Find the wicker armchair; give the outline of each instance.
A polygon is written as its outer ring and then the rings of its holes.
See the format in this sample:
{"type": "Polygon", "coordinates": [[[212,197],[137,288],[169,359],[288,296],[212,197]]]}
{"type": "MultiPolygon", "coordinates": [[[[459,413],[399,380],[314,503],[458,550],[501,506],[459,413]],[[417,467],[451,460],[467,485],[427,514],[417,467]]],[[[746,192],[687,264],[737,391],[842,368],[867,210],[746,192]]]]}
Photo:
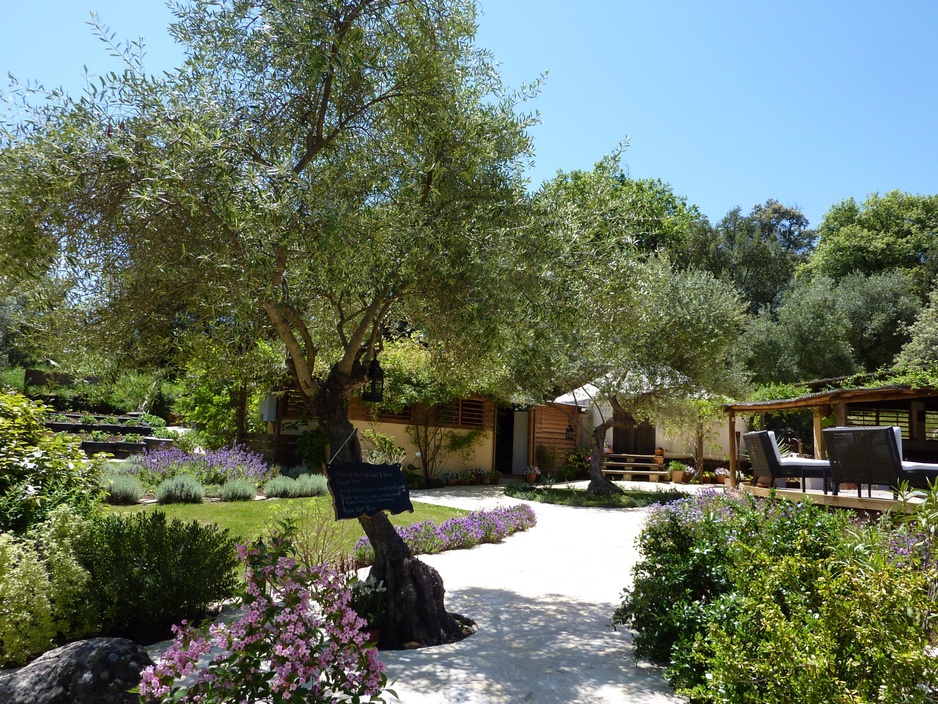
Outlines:
{"type": "Polygon", "coordinates": [[[806,491],[806,478],[822,478],[823,493],[827,494],[830,465],[828,461],[803,458],[782,458],[779,453],[773,431],[755,431],[744,434],[745,446],[748,453],[754,475],[758,477],[767,477],[774,486],[775,479],[794,477],[800,478],[802,492],[806,491]]]}
{"type": "Polygon", "coordinates": [[[862,496],[862,485],[867,484],[869,497],[874,484],[885,485],[895,490],[903,481],[916,488],[927,488],[938,479],[938,465],[902,461],[902,448],[901,429],[897,427],[878,426],[874,427],[841,427],[824,429],[824,438],[830,460],[834,495],[838,493],[840,483],[856,483],[858,487],[858,496],[862,496]]]}

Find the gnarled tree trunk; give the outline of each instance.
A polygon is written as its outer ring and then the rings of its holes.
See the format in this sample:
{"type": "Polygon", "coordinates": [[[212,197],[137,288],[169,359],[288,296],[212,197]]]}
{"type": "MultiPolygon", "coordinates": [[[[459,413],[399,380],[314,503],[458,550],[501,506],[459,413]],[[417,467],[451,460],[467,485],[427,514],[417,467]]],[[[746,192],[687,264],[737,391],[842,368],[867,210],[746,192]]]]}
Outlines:
{"type": "MultiPolygon", "coordinates": [[[[444,605],[445,590],[442,579],[437,571],[414,557],[385,514],[381,513],[372,518],[361,516],[359,520],[375,551],[375,561],[370,576],[383,582],[387,592],[387,609],[379,640],[379,647],[387,649],[397,649],[413,643],[422,646],[438,645],[457,640],[464,635],[454,616],[447,612],[444,605]]],[[[321,395],[316,410],[323,428],[329,438],[335,455],[334,462],[361,461],[361,447],[353,426],[346,416],[344,399],[338,394],[325,389],[321,395]]]]}
{"type": "Polygon", "coordinates": [[[592,448],[589,471],[590,475],[590,480],[586,493],[597,495],[605,495],[623,493],[622,489],[613,484],[602,472],[602,466],[604,455],[606,431],[615,425],[614,420],[607,420],[594,428],[592,432],[592,448]]]}

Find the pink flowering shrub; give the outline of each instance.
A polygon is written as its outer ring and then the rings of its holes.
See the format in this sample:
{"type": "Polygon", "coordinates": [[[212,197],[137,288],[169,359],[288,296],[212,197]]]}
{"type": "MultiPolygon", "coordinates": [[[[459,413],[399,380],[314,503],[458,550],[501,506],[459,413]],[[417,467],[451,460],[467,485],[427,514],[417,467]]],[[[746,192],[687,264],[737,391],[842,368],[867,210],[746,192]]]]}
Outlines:
{"type": "Polygon", "coordinates": [[[285,521],[266,547],[262,542],[238,548],[246,566],[243,614],[232,623],[199,628],[184,625],[173,627],[177,637],[158,665],[143,670],[139,691],[143,702],[218,704],[232,702],[283,702],[384,701],[379,698],[387,683],[376,649],[366,643],[365,622],[349,607],[350,593],[346,578],[324,564],[306,568],[295,561],[292,537],[296,529],[291,521],[285,521]]]}

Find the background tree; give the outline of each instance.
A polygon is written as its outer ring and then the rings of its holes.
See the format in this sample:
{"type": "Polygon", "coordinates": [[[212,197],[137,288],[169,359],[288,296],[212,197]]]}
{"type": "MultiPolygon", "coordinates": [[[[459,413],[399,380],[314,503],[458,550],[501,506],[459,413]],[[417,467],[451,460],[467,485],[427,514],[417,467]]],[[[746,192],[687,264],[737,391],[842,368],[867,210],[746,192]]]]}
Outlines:
{"type": "Polygon", "coordinates": [[[425,483],[436,477],[450,454],[471,450],[474,444],[484,438],[485,432],[479,429],[468,432],[449,429],[439,422],[438,413],[440,408],[477,393],[504,398],[509,380],[500,366],[486,366],[477,359],[467,365],[465,350],[451,350],[424,341],[418,333],[386,342],[382,357],[385,374],[385,397],[383,401],[372,405],[374,410],[398,413],[409,407],[413,412],[413,423],[407,429],[419,455],[419,461],[425,483]]]}
{"type": "MultiPolygon", "coordinates": [[[[523,325],[527,333],[515,338],[517,345],[511,351],[520,384],[540,401],[590,383],[598,388],[596,403],[608,403],[612,413],[593,429],[590,492],[613,492],[617,488],[600,472],[606,431],[626,424],[629,417],[647,418],[674,401],[702,392],[735,389],[741,381],[729,354],[742,322],[742,311],[735,291],[700,270],[675,270],[663,258],[639,249],[640,233],[654,233],[655,222],[644,217],[644,206],[631,219],[631,195],[616,176],[616,155],[602,161],[592,173],[559,174],[535,195],[533,204],[537,251],[530,251],[524,261],[531,262],[518,280],[529,306],[523,325]],[[608,213],[617,213],[611,226],[608,213]]],[[[675,240],[685,234],[677,229],[675,240]]]]}
{"type": "Polygon", "coordinates": [[[910,338],[902,348],[895,360],[895,366],[900,369],[929,368],[938,363],[938,289],[934,289],[930,294],[927,306],[922,309],[918,317],[910,327],[909,332],[910,338]]]}
{"type": "Polygon", "coordinates": [[[781,305],[774,311],[764,308],[747,328],[740,341],[740,353],[755,382],[761,384],[776,382],[788,383],[843,376],[859,372],[871,372],[891,364],[903,344],[909,339],[908,328],[921,308],[909,278],[898,272],[888,272],[867,276],[858,272],[846,276],[839,283],[826,276],[800,277],[782,298],[781,305]]]}
{"type": "Polygon", "coordinates": [[[830,378],[854,373],[857,368],[847,334],[848,324],[845,314],[838,306],[838,297],[832,281],[823,277],[803,282],[787,292],[775,313],[767,309],[762,310],[753,325],[747,327],[740,341],[740,351],[746,366],[753,374],[753,381],[760,384],[774,382],[791,383],[823,378],[830,378]]]}
{"type": "Polygon", "coordinates": [[[832,207],[825,216],[818,230],[819,239],[817,248],[807,267],[810,272],[829,276],[837,281],[854,272],[860,272],[867,275],[898,270],[911,278],[921,299],[932,285],[936,271],[936,245],[938,241],[938,195],[924,196],[892,191],[884,195],[872,194],[861,204],[850,198],[832,207]]]}
{"type": "MultiPolygon", "coordinates": [[[[161,316],[190,330],[263,314],[287,351],[288,370],[311,415],[330,437],[337,461],[360,459],[361,449],[345,411],[346,401],[365,383],[367,363],[381,351],[384,333],[400,319],[432,338],[482,357],[499,342],[500,290],[513,261],[509,238],[523,190],[519,166],[529,147],[525,119],[517,118],[515,97],[505,94],[489,56],[474,47],[475,6],[462,0],[304,0],[289,3],[193,0],[175,5],[171,32],[186,50],[186,62],[177,72],[158,78],[147,76],[133,46],[126,52],[127,68],[77,100],[55,94],[38,104],[26,93],[26,116],[4,130],[0,163],[6,206],[0,213],[0,234],[6,247],[21,241],[59,256],[85,288],[83,298],[117,334],[130,335],[143,316],[161,316]]],[[[456,622],[443,608],[443,582],[434,570],[414,559],[385,516],[359,519],[377,554],[372,574],[387,585],[389,602],[383,646],[441,643],[459,636],[456,622]]]]}
{"type": "Polygon", "coordinates": [[[712,226],[704,219],[699,220],[689,231],[685,253],[678,257],[683,266],[706,269],[718,278],[733,285],[748,303],[750,312],[756,313],[763,307],[775,308],[779,303],[781,295],[789,285],[797,265],[805,260],[813,246],[815,235],[808,227],[808,221],[799,210],[770,199],[763,205],[756,205],[747,216],[738,207],[730,211],[716,226],[712,226]]]}

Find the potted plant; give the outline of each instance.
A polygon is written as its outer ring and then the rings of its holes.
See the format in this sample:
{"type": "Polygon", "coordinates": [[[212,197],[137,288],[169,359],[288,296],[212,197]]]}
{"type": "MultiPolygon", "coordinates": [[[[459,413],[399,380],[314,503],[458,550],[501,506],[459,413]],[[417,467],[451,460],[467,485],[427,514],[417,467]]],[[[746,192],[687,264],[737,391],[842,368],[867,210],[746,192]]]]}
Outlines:
{"type": "Polygon", "coordinates": [[[477,484],[488,485],[490,481],[488,473],[480,467],[475,467],[470,470],[475,476],[475,481],[477,484]]]}
{"type": "Polygon", "coordinates": [[[459,483],[460,479],[459,473],[448,471],[444,471],[439,476],[439,481],[445,486],[453,486],[459,483]]]}
{"type": "Polygon", "coordinates": [[[717,483],[721,484],[725,484],[727,482],[729,475],[729,470],[724,467],[719,467],[714,470],[715,479],[717,483]]]}
{"type": "Polygon", "coordinates": [[[679,461],[674,460],[669,463],[668,468],[671,474],[671,481],[674,483],[683,483],[685,480],[685,474],[687,470],[687,465],[679,461]]]}
{"type": "Polygon", "coordinates": [[[118,450],[132,454],[138,454],[143,452],[146,448],[146,444],[144,443],[141,434],[129,433],[118,438],[116,444],[118,450]]]}
{"type": "Polygon", "coordinates": [[[712,484],[715,480],[715,476],[714,472],[707,470],[700,472],[700,483],[707,484],[712,484]]]}
{"type": "Polygon", "coordinates": [[[96,430],[87,434],[81,443],[81,448],[89,458],[98,453],[106,452],[114,454],[114,447],[108,440],[110,435],[104,431],[96,430]]]}
{"type": "Polygon", "coordinates": [[[654,460],[656,464],[662,465],[665,463],[664,450],[662,447],[658,447],[654,452],[654,460]]]}
{"type": "Polygon", "coordinates": [[[368,635],[368,640],[377,644],[380,638],[380,630],[384,620],[386,611],[386,589],[382,581],[378,581],[369,576],[365,581],[354,577],[351,582],[351,594],[350,607],[367,622],[363,629],[368,635]]]}
{"type": "Polygon", "coordinates": [[[524,473],[527,483],[535,483],[540,475],[540,469],[535,465],[529,465],[525,467],[523,474],[524,473]]]}
{"type": "Polygon", "coordinates": [[[501,472],[494,470],[490,470],[487,474],[490,484],[498,484],[501,478],[501,472]]]}

